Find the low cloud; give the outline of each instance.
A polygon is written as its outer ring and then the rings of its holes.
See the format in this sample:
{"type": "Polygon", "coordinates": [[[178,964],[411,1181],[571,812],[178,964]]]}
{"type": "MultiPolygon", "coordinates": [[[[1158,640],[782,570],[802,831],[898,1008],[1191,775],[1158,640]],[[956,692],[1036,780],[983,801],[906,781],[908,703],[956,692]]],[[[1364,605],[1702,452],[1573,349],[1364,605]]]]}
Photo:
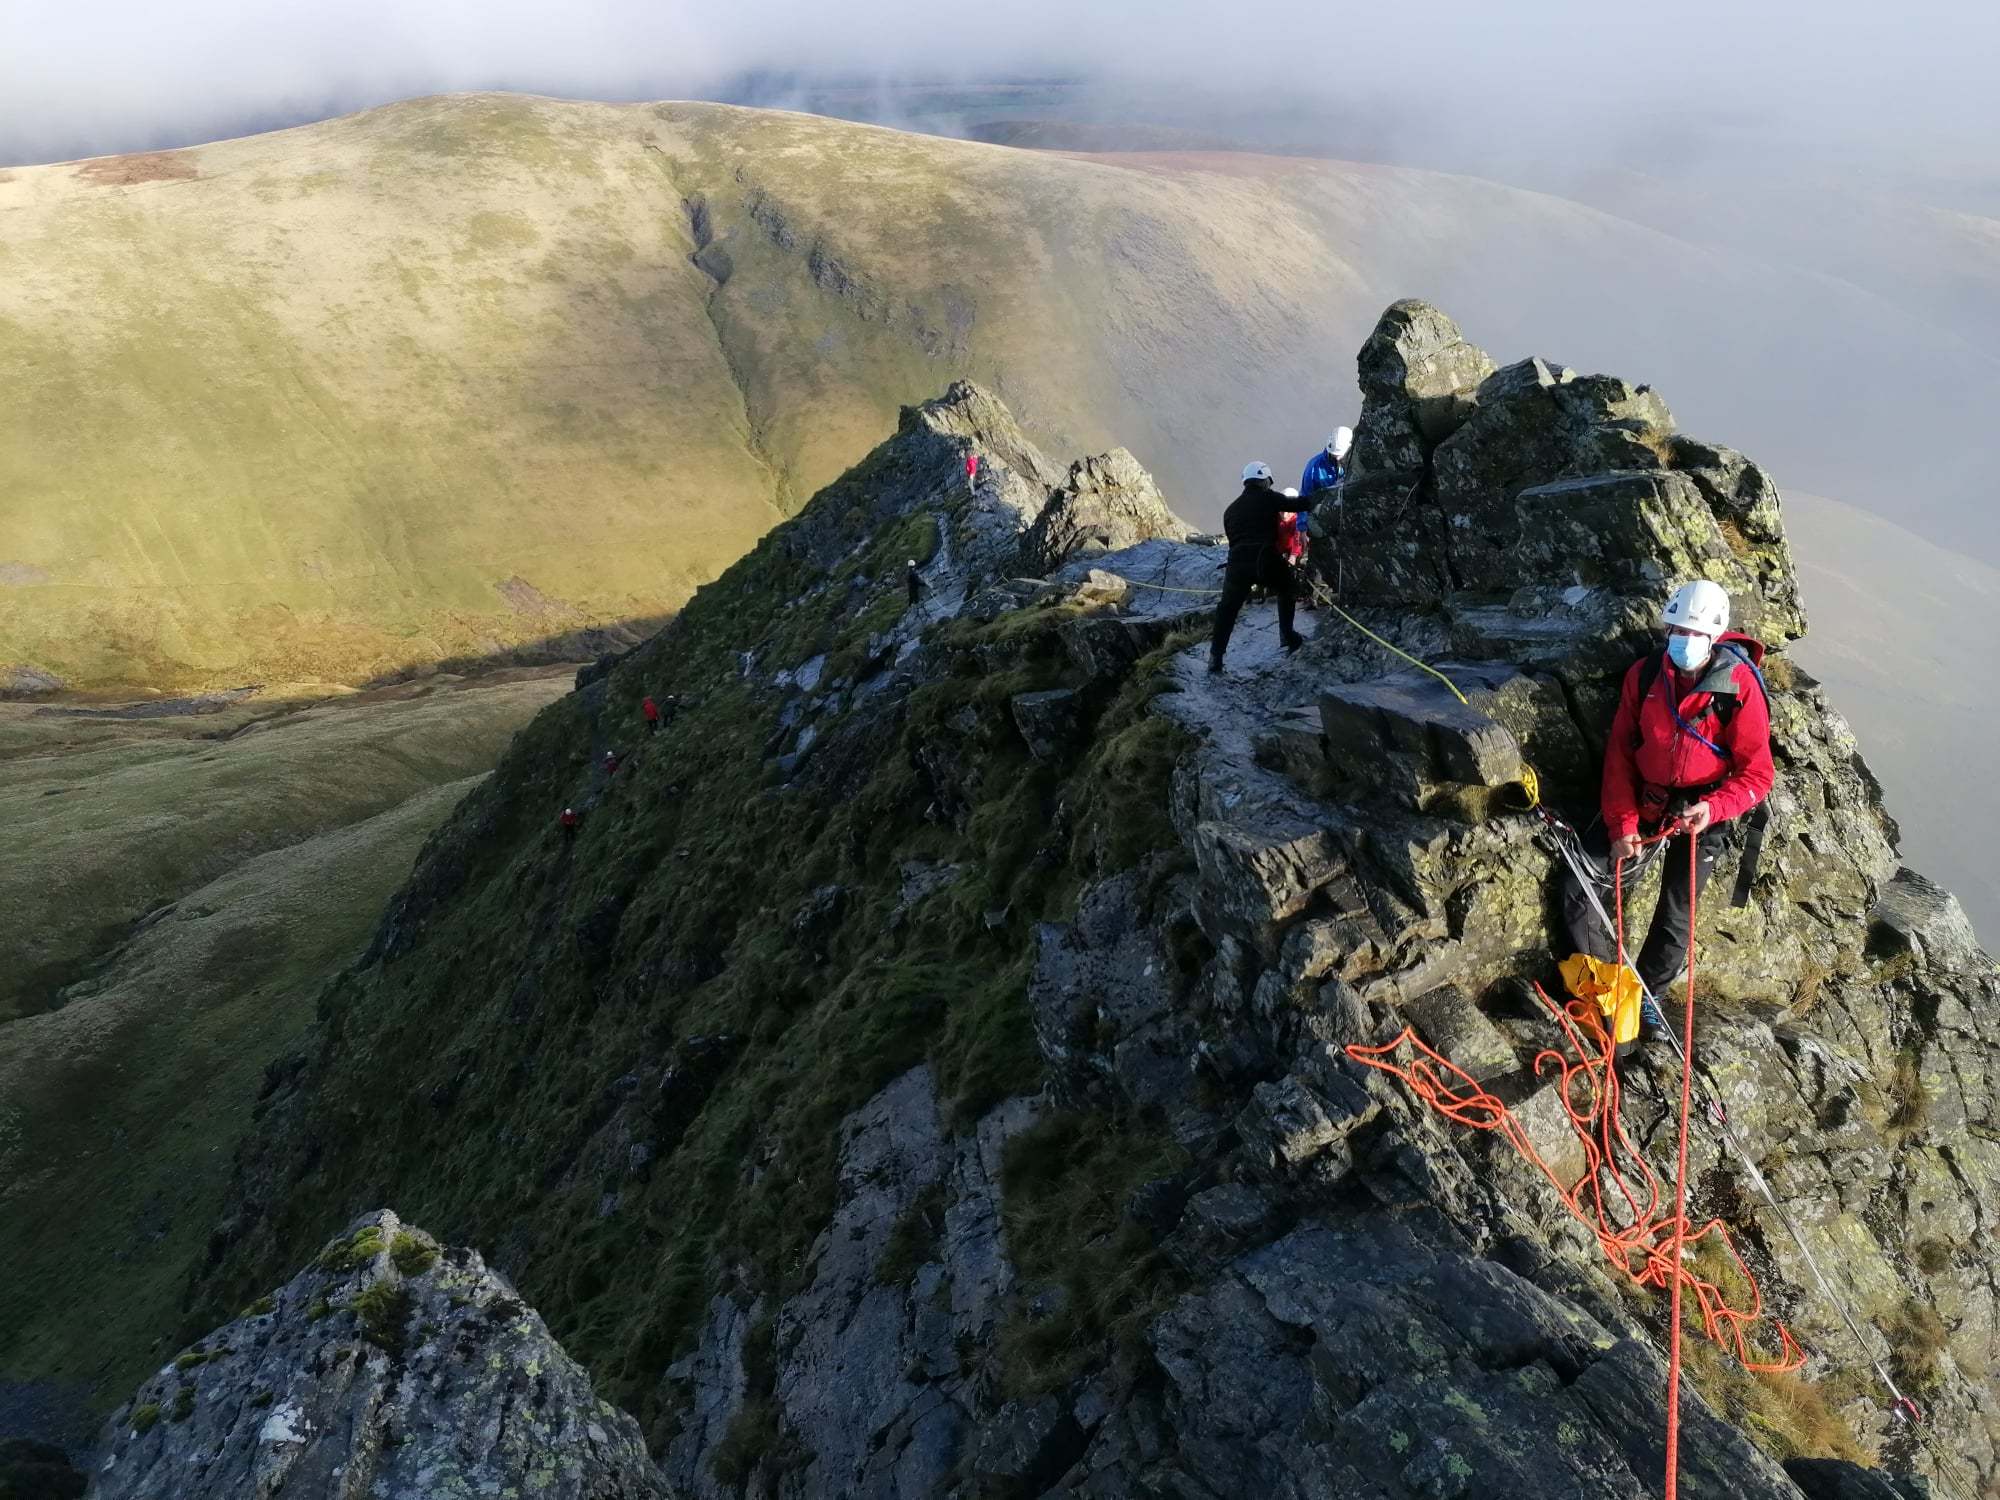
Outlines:
{"type": "Polygon", "coordinates": [[[1740,132],[1821,147],[1993,138],[1989,59],[2000,54],[2000,10],[1992,6],[1692,3],[1624,9],[1576,0],[1419,0],[1395,7],[1302,0],[1255,0],[1225,9],[1204,0],[1020,0],[1006,7],[951,7],[886,0],[836,6],[791,0],[694,5],[678,0],[188,0],[172,8],[133,0],[0,0],[0,161],[17,163],[189,143],[432,92],[489,87],[613,99],[715,94],[763,70],[951,81],[1012,74],[1112,76],[1210,89],[1222,108],[1348,108],[1360,124],[1415,138],[1517,140],[1531,157],[1562,147],[1597,157],[1620,151],[1622,133],[1698,123],[1707,136],[1740,132]]]}

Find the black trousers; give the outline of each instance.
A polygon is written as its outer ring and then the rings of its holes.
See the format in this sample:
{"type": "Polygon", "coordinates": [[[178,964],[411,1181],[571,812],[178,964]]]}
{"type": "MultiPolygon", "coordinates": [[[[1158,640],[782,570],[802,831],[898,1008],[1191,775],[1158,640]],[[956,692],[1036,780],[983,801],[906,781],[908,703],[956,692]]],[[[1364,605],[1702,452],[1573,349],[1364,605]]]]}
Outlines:
{"type": "Polygon", "coordinates": [[[1262,582],[1276,596],[1281,640],[1289,640],[1296,634],[1294,626],[1296,599],[1295,577],[1288,565],[1273,557],[1267,567],[1254,563],[1239,564],[1232,560],[1225,573],[1224,583],[1214,622],[1211,650],[1211,661],[1219,665],[1223,660],[1236,620],[1253,587],[1262,582]]]}
{"type": "MultiPolygon", "coordinates": [[[[1661,890],[1643,946],[1633,963],[1643,983],[1657,996],[1683,972],[1693,914],[1688,889],[1689,839],[1676,833],[1654,857],[1663,861],[1661,890]]],[[[1599,920],[1573,871],[1566,873],[1563,896],[1564,915],[1574,949],[1607,962],[1617,957],[1616,939],[1606,924],[1599,920]]],[[[1583,853],[1606,913],[1615,917],[1608,832],[1600,820],[1582,834],[1583,853]]],[[[1696,840],[1695,886],[1697,894],[1707,886],[1723,844],[1723,828],[1713,825],[1696,840]]],[[[1630,899],[1638,874],[1629,860],[1625,873],[1627,930],[1634,914],[1630,899]]]]}

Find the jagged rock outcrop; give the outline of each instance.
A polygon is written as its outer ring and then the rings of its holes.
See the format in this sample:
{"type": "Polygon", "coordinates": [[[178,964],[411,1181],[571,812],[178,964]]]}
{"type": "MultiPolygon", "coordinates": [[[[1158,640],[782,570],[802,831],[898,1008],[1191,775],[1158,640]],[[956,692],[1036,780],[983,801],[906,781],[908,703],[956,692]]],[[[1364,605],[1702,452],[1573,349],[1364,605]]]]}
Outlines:
{"type": "MultiPolygon", "coordinates": [[[[275,1081],[196,1291],[216,1298],[300,1235],[320,1196],[345,1201],[390,1177],[476,1223],[558,1326],[601,1349],[677,1488],[699,1496],[1138,1495],[1647,1496],[1661,1491],[1664,1306],[1614,1267],[1543,1176],[1496,1136],[1452,1124],[1345,1050],[1413,1031],[1509,1103],[1523,1138],[1566,1181],[1584,1158],[1542,1053],[1554,1036],[1529,982],[1551,978],[1553,857],[1519,808],[1523,768],[1572,815],[1590,810],[1618,673],[1650,642],[1667,587],[1693,571],[1719,577],[1767,644],[1778,777],[1761,871],[1735,907],[1739,852],[1726,851],[1702,909],[1698,1055],[1756,1174],[1704,1128],[1692,1140],[1693,1216],[1721,1218],[1810,1357],[1803,1382],[1768,1386],[1698,1354],[1683,1435],[1682,1494],[1754,1500],[1855,1492],[1913,1471],[1968,1497],[1998,1475],[2000,1306],[1987,1240],[2000,1208],[2000,1151],[1989,1126],[2000,1078],[2000,980],[1949,896],[1900,866],[1879,791],[1825,694],[1782,651],[1806,623],[1773,485],[1749,460],[1680,435],[1654,392],[1534,359],[1499,368],[1433,307],[1399,302],[1364,349],[1356,478],[1314,514],[1313,570],[1363,624],[1452,679],[1467,701],[1330,614],[1295,658],[1253,607],[1218,679],[1186,635],[1213,599],[1220,549],[1169,533],[1075,556],[1044,580],[1016,572],[1062,481],[986,394],[957,385],[698,599],[672,628],[546,714],[432,843],[369,957],[330,991],[304,1062],[275,1081]],[[612,780],[591,772],[620,708],[664,686],[691,705],[612,780]],[[1860,1349],[1782,1225],[1755,1196],[1768,1181],[1863,1329],[1860,1349]],[[1870,1370],[1878,1361],[1931,1412],[1928,1441],[1893,1421],[1870,1370]],[[558,845],[542,809],[594,797],[576,844],[558,845]],[[908,606],[901,569],[924,555],[928,595],[908,606]]],[[[1670,1157],[1678,1078],[1646,1059],[1627,1071],[1624,1127],[1655,1162],[1670,1157]]]]}
{"type": "Polygon", "coordinates": [[[669,1500],[671,1492],[651,1462],[633,1419],[596,1397],[589,1379],[504,1279],[471,1250],[446,1248],[385,1210],[358,1219],[298,1276],[171,1361],[112,1416],[90,1465],[90,1496],[103,1500],[256,1500],[275,1495],[390,1500],[466,1495],[530,1494],[586,1500],[669,1500]]]}
{"type": "Polygon", "coordinates": [[[1028,529],[1022,543],[1020,572],[1033,576],[1049,575],[1076,557],[1116,551],[1156,538],[1185,542],[1197,533],[1170,509],[1153,480],[1126,449],[1116,449],[1105,455],[1077,461],[1028,529]]]}

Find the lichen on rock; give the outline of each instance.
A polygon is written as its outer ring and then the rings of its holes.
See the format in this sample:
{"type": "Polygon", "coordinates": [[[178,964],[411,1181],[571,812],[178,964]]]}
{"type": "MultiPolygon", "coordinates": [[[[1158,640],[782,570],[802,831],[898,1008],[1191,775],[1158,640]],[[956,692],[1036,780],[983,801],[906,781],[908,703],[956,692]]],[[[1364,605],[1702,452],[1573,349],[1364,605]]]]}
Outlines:
{"type": "Polygon", "coordinates": [[[670,1493],[650,1461],[633,1420],[595,1395],[591,1383],[507,1282],[473,1251],[444,1247],[384,1209],[356,1222],[258,1310],[215,1332],[150,1379],[108,1422],[91,1465],[91,1494],[105,1500],[243,1500],[274,1495],[433,1496],[527,1493],[578,1500],[665,1500],[670,1493]]]}

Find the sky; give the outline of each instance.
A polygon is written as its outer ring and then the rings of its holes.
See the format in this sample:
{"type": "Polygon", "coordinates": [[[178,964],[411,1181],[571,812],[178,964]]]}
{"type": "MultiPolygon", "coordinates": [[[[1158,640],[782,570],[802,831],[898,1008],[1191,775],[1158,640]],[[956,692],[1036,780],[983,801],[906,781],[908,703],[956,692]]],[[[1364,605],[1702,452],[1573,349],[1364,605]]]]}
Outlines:
{"type": "Polygon", "coordinates": [[[1521,136],[1534,152],[1609,153],[1635,120],[1673,117],[1814,143],[1990,140],[2000,115],[1987,74],[2000,49],[2000,8],[1981,0],[1955,4],[1682,0],[1669,7],[1605,6],[1593,0],[1411,0],[1394,6],[1341,0],[1123,0],[1017,0],[997,8],[880,0],[830,6],[819,0],[708,0],[181,0],[0,0],[0,166],[195,142],[432,92],[493,87],[611,99],[712,95],[753,69],[800,69],[888,78],[963,78],[997,73],[1116,74],[1206,86],[1238,104],[1264,96],[1276,107],[1338,100],[1392,132],[1521,136]]]}

